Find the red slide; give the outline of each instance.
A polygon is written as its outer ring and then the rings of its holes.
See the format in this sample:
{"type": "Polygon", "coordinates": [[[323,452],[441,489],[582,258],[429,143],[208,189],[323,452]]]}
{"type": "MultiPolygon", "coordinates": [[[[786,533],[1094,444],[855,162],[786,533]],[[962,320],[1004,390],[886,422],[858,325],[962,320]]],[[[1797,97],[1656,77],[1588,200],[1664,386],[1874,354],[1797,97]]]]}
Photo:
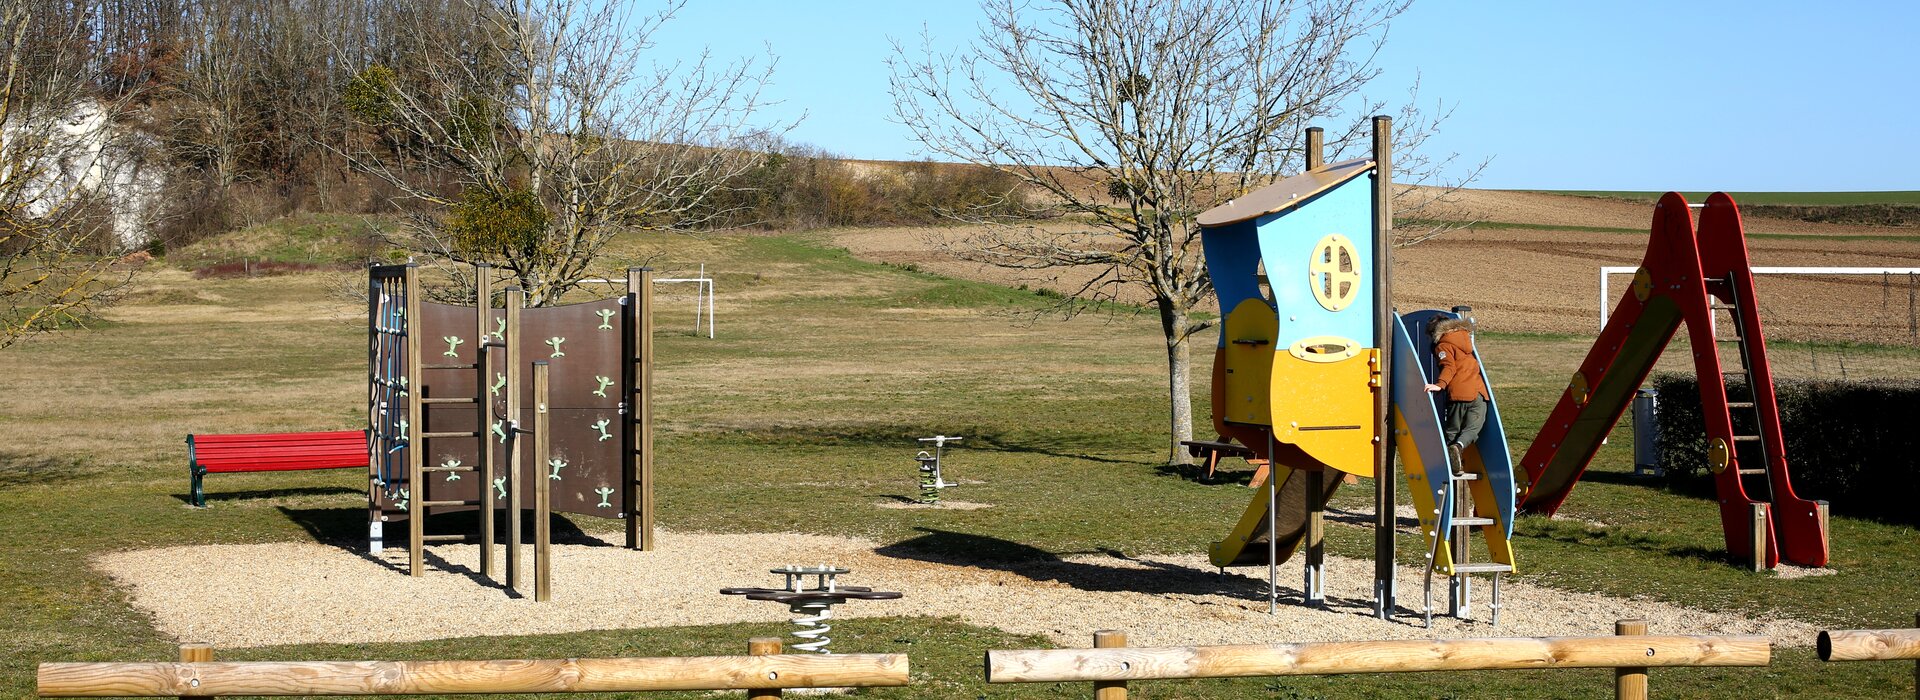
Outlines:
{"type": "Polygon", "coordinates": [[[1808,566],[1823,566],[1827,560],[1826,538],[1814,503],[1793,495],[1742,228],[1736,203],[1723,192],[1709,196],[1697,238],[1686,200],[1677,193],[1668,193],[1657,203],[1648,248],[1639,272],[1521,462],[1529,481],[1520,507],[1523,512],[1553,514],[1565,499],[1684,319],[1692,345],[1709,449],[1728,552],[1736,558],[1752,558],[1752,503],[1771,502],[1766,538],[1765,565],[1772,567],[1781,559],[1808,566]],[[1731,344],[1739,350],[1738,366],[1723,369],[1716,347],[1731,344]],[[1730,396],[1728,378],[1741,378],[1739,396],[1730,396]],[[1724,323],[1715,323],[1716,314],[1725,311],[1724,323]]]}

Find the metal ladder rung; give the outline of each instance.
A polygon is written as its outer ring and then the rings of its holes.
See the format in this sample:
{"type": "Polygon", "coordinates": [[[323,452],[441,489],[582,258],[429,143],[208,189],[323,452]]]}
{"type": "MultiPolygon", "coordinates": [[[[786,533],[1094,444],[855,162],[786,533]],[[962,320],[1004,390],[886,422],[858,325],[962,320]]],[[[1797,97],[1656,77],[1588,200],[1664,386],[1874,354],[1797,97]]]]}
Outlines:
{"type": "Polygon", "coordinates": [[[1750,401],[1742,402],[1729,401],[1726,405],[1730,408],[1755,408],[1755,403],[1750,401]]]}
{"type": "Polygon", "coordinates": [[[470,506],[477,506],[481,504],[478,500],[454,500],[450,501],[421,501],[420,504],[423,508],[428,507],[447,507],[470,506]]]}
{"type": "Polygon", "coordinates": [[[473,404],[477,400],[473,397],[445,397],[441,398],[423,398],[422,402],[428,405],[451,404],[473,404]]]}
{"type": "Polygon", "coordinates": [[[458,431],[456,432],[427,432],[421,434],[421,438],[425,439],[446,438],[462,438],[481,437],[480,431],[458,431]]]}
{"type": "Polygon", "coordinates": [[[1479,474],[1472,472],[1466,472],[1451,475],[1451,479],[1454,481],[1473,481],[1479,479],[1479,474]]]}
{"type": "Polygon", "coordinates": [[[1495,524],[1495,520],[1491,518],[1477,517],[1456,517],[1451,520],[1451,526],[1457,528],[1476,526],[1487,526],[1495,524]]]}
{"type": "Polygon", "coordinates": [[[1458,564],[1453,567],[1454,574],[1489,573],[1504,573],[1513,571],[1512,565],[1501,563],[1468,563],[1466,564],[1458,564]]]}
{"type": "Polygon", "coordinates": [[[1767,473],[1767,469],[1761,468],[1763,469],[1741,469],[1737,470],[1739,475],[1762,475],[1767,473]]]}
{"type": "Polygon", "coordinates": [[[422,369],[429,370],[470,370],[479,369],[476,364],[469,363],[467,364],[433,364],[423,365],[422,369]]]}
{"type": "Polygon", "coordinates": [[[1760,440],[1760,435],[1735,435],[1733,437],[1736,442],[1741,442],[1756,441],[1760,440]]]}
{"type": "Polygon", "coordinates": [[[470,473],[478,470],[473,467],[455,467],[451,468],[443,467],[423,467],[422,473],[470,473]]]}
{"type": "Polygon", "coordinates": [[[441,542],[464,541],[469,539],[467,535],[459,534],[432,534],[422,536],[422,542],[441,542]]]}

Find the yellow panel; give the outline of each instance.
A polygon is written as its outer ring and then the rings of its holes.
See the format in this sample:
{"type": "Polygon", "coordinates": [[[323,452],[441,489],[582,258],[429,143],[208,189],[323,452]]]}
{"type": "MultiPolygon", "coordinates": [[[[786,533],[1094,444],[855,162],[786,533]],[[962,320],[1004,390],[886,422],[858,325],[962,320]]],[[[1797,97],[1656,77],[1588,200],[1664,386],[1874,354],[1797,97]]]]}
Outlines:
{"type": "Polygon", "coordinates": [[[1486,541],[1491,561],[1515,566],[1514,573],[1518,573],[1511,545],[1505,534],[1505,524],[1502,520],[1493,492],[1492,480],[1486,477],[1487,472],[1479,452],[1480,443],[1474,443],[1465,450],[1462,456],[1467,470],[1481,475],[1480,479],[1467,482],[1473,496],[1473,507],[1476,516],[1495,520],[1494,525],[1478,526],[1486,541]]]}
{"type": "MultiPolygon", "coordinates": [[[[1427,484],[1427,471],[1407,423],[1398,410],[1392,411],[1396,452],[1402,465],[1410,495],[1424,536],[1427,550],[1422,554],[1431,553],[1438,519],[1437,505],[1441,494],[1435,492],[1445,488],[1444,484],[1427,484]]],[[[1434,564],[1437,571],[1450,575],[1452,568],[1449,551],[1442,547],[1434,564]]]]}
{"type": "Polygon", "coordinates": [[[1247,299],[1240,302],[1226,318],[1224,332],[1227,342],[1223,354],[1226,388],[1223,395],[1224,405],[1214,405],[1215,412],[1229,422],[1258,425],[1272,425],[1270,383],[1278,326],[1277,313],[1260,299],[1247,299]]]}
{"type": "Polygon", "coordinates": [[[1360,476],[1373,476],[1374,440],[1378,430],[1373,417],[1378,351],[1370,349],[1347,359],[1333,362],[1308,362],[1283,353],[1274,355],[1271,382],[1274,435],[1277,441],[1294,445],[1325,466],[1360,476]]]}

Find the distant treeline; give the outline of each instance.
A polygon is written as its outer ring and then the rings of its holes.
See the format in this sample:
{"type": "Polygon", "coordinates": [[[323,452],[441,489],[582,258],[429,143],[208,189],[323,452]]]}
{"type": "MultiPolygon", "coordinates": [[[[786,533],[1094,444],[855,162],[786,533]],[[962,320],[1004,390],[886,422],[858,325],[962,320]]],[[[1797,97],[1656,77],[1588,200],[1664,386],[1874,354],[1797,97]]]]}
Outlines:
{"type": "MultiPolygon", "coordinates": [[[[355,81],[374,65],[407,81],[410,60],[393,28],[429,26],[456,41],[483,30],[470,0],[6,0],[26,6],[36,25],[52,28],[84,27],[85,46],[36,53],[80,56],[102,100],[128,105],[119,122],[150,135],[168,166],[168,198],[176,205],[154,237],[158,248],[179,245],[228,228],[259,223],[295,211],[377,213],[401,206],[388,186],[354,172],[344,154],[377,140],[352,110],[355,81]]],[[[728,181],[729,191],[712,201],[718,225],[775,227],[931,223],[947,212],[1020,214],[1013,179],[982,168],[929,163],[871,164],[841,160],[802,146],[775,143],[756,167],[728,181]]],[[[72,35],[52,30],[27,32],[25,40],[72,35]]],[[[409,143],[381,143],[377,145],[404,152],[409,143]]],[[[419,177],[430,180],[438,175],[423,167],[419,177]]]]}

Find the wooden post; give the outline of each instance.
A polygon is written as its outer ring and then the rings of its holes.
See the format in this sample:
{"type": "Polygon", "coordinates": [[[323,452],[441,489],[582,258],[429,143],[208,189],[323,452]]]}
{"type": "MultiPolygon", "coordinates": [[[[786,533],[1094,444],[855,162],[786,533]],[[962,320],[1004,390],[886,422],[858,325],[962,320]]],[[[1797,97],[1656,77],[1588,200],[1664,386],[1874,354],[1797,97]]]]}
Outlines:
{"type": "MultiPolygon", "coordinates": [[[[535,602],[544,602],[550,599],[551,554],[550,507],[550,479],[541,476],[535,478],[534,518],[535,602]]],[[[548,360],[538,360],[533,363],[533,388],[535,405],[534,426],[534,461],[536,469],[543,470],[549,465],[551,441],[550,436],[550,417],[548,407],[550,399],[550,366],[548,360]]]]}
{"type": "MultiPolygon", "coordinates": [[[[213,649],[211,645],[202,643],[186,643],[179,646],[179,658],[182,663],[210,662],[214,660],[213,649]]],[[[184,699],[192,696],[176,696],[184,699]]]]}
{"type": "Polygon", "coordinates": [[[1305,130],[1305,145],[1304,160],[1305,170],[1310,171],[1320,169],[1324,164],[1324,129],[1320,127],[1310,127],[1305,130]]]}
{"type": "MultiPolygon", "coordinates": [[[[1123,680],[1117,681],[1095,681],[1094,686],[1094,700],[1127,700],[1128,695],[1127,682],[1123,680]]],[[[1094,648],[1118,648],[1127,646],[1126,632],[1115,630],[1099,630],[1094,633],[1094,648]]]]}
{"type": "Polygon", "coordinates": [[[1305,472],[1306,500],[1305,549],[1303,602],[1308,605],[1325,606],[1324,541],[1325,470],[1316,469],[1305,472]]]}
{"type": "MultiPolygon", "coordinates": [[[[1648,696],[1648,684],[1647,667],[1616,667],[1615,672],[1617,700],[1646,700],[1648,696]]],[[[1615,634],[1619,636],[1638,636],[1647,634],[1648,624],[1644,619],[1628,619],[1616,621],[1615,634]]]]}
{"type": "Polygon", "coordinates": [[[418,577],[424,574],[423,550],[426,509],[422,504],[428,497],[423,471],[425,450],[425,443],[420,437],[425,431],[423,418],[422,345],[424,326],[421,322],[418,283],[418,268],[410,264],[405,268],[404,279],[405,294],[404,309],[406,360],[405,383],[408,423],[405,452],[406,486],[411,496],[408,500],[409,556],[409,575],[418,577]]]}
{"type": "Polygon", "coordinates": [[[520,344],[518,335],[520,326],[520,313],[525,301],[525,291],[516,287],[507,289],[505,299],[506,341],[505,376],[507,381],[502,390],[505,395],[505,443],[508,451],[504,486],[507,514],[506,571],[507,586],[512,590],[519,591],[521,573],[522,523],[521,500],[522,453],[516,428],[521,417],[522,406],[520,344]]]}
{"type": "Polygon", "coordinates": [[[653,269],[642,267],[628,269],[628,297],[631,313],[632,351],[628,402],[631,407],[632,436],[631,479],[627,485],[627,548],[651,551],[655,548],[654,528],[655,512],[654,489],[654,452],[653,375],[654,359],[653,320],[653,269]]]}
{"type": "Polygon", "coordinates": [[[498,564],[495,554],[495,522],[497,503],[492,483],[496,472],[496,452],[493,448],[489,426],[493,405],[490,394],[493,375],[490,361],[491,315],[491,265],[480,263],[474,266],[476,298],[475,311],[476,316],[475,359],[477,380],[475,392],[477,438],[479,507],[477,514],[480,533],[480,568],[483,576],[491,580],[497,573],[498,564]]]}
{"type": "MultiPolygon", "coordinates": [[[[782,654],[782,642],[780,638],[774,637],[758,637],[749,639],[749,656],[757,656],[778,655],[782,654]]],[[[770,700],[782,697],[782,690],[778,688],[748,690],[748,700],[770,700]]]]}
{"type": "Polygon", "coordinates": [[[1769,520],[1769,504],[1762,502],[1750,503],[1750,528],[1752,553],[1751,570],[1755,572],[1760,572],[1767,569],[1767,535],[1769,520]]]}
{"type": "MultiPolygon", "coordinates": [[[[1917,657],[1915,661],[1914,672],[1915,692],[1916,700],[1920,700],[1920,657],[1917,657]]],[[[1920,612],[1916,612],[1915,617],[1915,629],[1920,629],[1920,612]]]]}
{"type": "Polygon", "coordinates": [[[1395,529],[1397,476],[1392,469],[1388,379],[1391,375],[1392,324],[1391,263],[1393,219],[1392,195],[1391,118],[1376,115],[1372,120],[1373,134],[1372,152],[1375,163],[1373,201],[1375,318],[1373,344],[1376,354],[1376,376],[1374,416],[1375,546],[1375,616],[1381,619],[1389,619],[1395,606],[1397,542],[1395,529]]]}
{"type": "Polygon", "coordinates": [[[1829,502],[1825,500],[1816,500],[1815,502],[1820,535],[1822,539],[1823,550],[1830,551],[1831,537],[1829,532],[1830,512],[1829,502]]]}

